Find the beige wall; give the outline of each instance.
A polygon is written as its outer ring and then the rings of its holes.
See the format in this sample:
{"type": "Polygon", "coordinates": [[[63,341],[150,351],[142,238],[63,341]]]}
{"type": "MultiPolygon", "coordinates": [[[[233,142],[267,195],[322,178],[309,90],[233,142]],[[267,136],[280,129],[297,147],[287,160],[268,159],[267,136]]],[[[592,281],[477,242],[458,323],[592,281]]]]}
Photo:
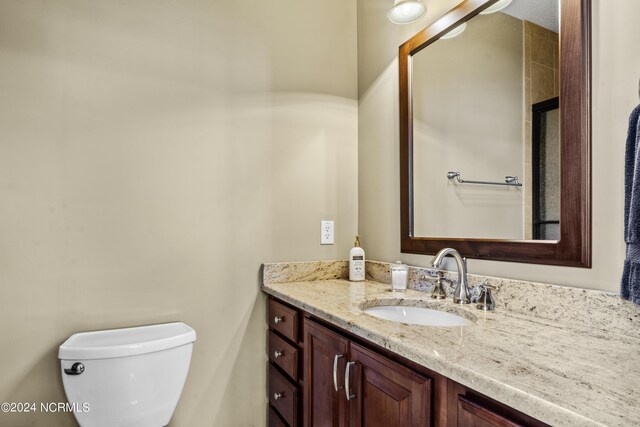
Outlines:
{"type": "MultiPolygon", "coordinates": [[[[425,265],[430,257],[399,254],[397,46],[420,28],[456,4],[457,0],[432,0],[427,18],[411,26],[396,26],[387,21],[388,0],[358,0],[358,89],[356,93],[356,9],[354,1],[292,2],[278,1],[245,3],[216,1],[157,2],[153,1],[0,1],[0,302],[0,337],[0,401],[64,401],[55,349],[71,332],[183,319],[199,331],[190,374],[172,426],[262,426],[265,420],[264,298],[258,293],[258,266],[263,261],[345,258],[358,223],[368,258],[425,265]],[[318,221],[336,219],[336,246],[321,247],[318,243],[318,221]]],[[[640,43],[636,20],[640,6],[635,0],[620,0],[615,8],[594,0],[594,233],[594,268],[589,270],[474,261],[469,266],[475,272],[616,291],[624,250],[622,239],[622,172],[626,118],[636,99],[640,59],[628,53],[640,43]]],[[[0,426],[74,426],[70,415],[0,415],[0,426]]]]}
{"type": "MultiPolygon", "coordinates": [[[[640,57],[630,54],[640,42],[640,33],[637,29],[637,17],[640,13],[640,3],[635,0],[619,0],[614,7],[602,0],[593,1],[593,269],[585,269],[471,260],[469,266],[470,272],[606,290],[617,292],[624,255],[624,246],[622,237],[624,145],[628,114],[638,102],[637,84],[640,73],[640,57]]],[[[430,256],[400,254],[399,243],[398,92],[397,49],[402,42],[456,4],[457,0],[434,0],[430,2],[427,17],[415,24],[403,27],[384,22],[386,18],[382,12],[389,5],[383,0],[358,0],[359,141],[359,230],[369,259],[392,261],[399,259],[416,265],[427,265],[430,256]]]]}
{"type": "MultiPolygon", "coordinates": [[[[282,0],[246,3],[229,1],[77,0],[0,1],[0,307],[0,401],[29,402],[64,402],[56,347],[75,331],[182,320],[193,326],[198,334],[190,372],[172,426],[264,426],[266,421],[264,300],[258,289],[258,269],[264,261],[347,258],[357,226],[357,168],[356,1],[291,2],[282,0]],[[336,246],[319,246],[319,220],[336,219],[336,246]]],[[[0,414],[0,426],[75,426],[72,415],[23,414],[15,416],[0,414]]]]}
{"type": "Polygon", "coordinates": [[[521,187],[460,184],[447,178],[447,171],[459,171],[463,179],[504,182],[505,175],[523,177],[523,33],[521,20],[502,13],[480,15],[469,21],[466,30],[455,38],[438,41],[413,56],[411,63],[413,120],[414,231],[417,236],[459,237],[523,239],[523,192],[521,187]]]}

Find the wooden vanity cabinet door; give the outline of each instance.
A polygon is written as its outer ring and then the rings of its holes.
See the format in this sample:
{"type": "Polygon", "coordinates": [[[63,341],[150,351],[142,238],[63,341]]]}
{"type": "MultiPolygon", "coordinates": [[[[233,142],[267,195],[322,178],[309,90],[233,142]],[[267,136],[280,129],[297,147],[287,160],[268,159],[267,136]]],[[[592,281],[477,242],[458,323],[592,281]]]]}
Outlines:
{"type": "Polygon", "coordinates": [[[467,427],[524,427],[524,425],[514,422],[495,412],[476,403],[459,396],[457,404],[458,420],[457,425],[467,427]]]}
{"type": "Polygon", "coordinates": [[[550,427],[550,426],[499,402],[477,393],[449,379],[448,390],[448,419],[447,426],[452,427],[550,427]]]}
{"type": "Polygon", "coordinates": [[[348,409],[347,402],[344,392],[344,378],[345,364],[348,359],[348,340],[340,335],[306,318],[304,318],[304,364],[303,421],[305,427],[348,427],[348,409]],[[339,386],[338,391],[335,391],[333,369],[337,355],[337,382],[339,386]]]}
{"type": "Polygon", "coordinates": [[[368,349],[352,343],[351,348],[351,361],[355,362],[350,374],[351,392],[355,395],[350,401],[350,427],[426,427],[432,425],[431,402],[432,384],[431,380],[368,349]]]}

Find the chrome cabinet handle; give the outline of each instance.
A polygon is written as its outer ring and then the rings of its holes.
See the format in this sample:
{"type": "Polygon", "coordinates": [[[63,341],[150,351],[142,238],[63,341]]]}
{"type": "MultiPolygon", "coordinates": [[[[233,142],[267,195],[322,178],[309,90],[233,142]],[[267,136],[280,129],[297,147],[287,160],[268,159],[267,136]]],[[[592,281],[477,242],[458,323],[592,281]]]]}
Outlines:
{"type": "Polygon", "coordinates": [[[477,303],[476,308],[481,310],[490,311],[495,310],[495,301],[492,294],[492,291],[498,291],[500,287],[492,285],[485,281],[480,286],[481,291],[477,303]]]}
{"type": "Polygon", "coordinates": [[[283,392],[281,393],[275,392],[273,396],[275,401],[277,401],[285,397],[285,393],[283,392]]]}
{"type": "Polygon", "coordinates": [[[340,387],[338,386],[337,379],[337,373],[338,363],[339,359],[343,357],[345,355],[341,354],[337,354],[334,356],[333,369],[333,377],[334,387],[335,391],[339,391],[340,387]]]}
{"type": "Polygon", "coordinates": [[[349,401],[355,398],[356,396],[355,394],[351,394],[350,387],[350,367],[356,364],[356,362],[347,362],[345,370],[345,394],[348,401],[349,401]]]}
{"type": "Polygon", "coordinates": [[[284,320],[284,316],[280,317],[281,316],[275,316],[274,318],[274,322],[275,324],[282,323],[283,323],[285,319],[284,320]]]}
{"type": "Polygon", "coordinates": [[[274,350],[274,358],[277,359],[282,356],[283,356],[284,353],[280,351],[276,350],[275,352],[274,350]]]}
{"type": "Polygon", "coordinates": [[[65,368],[64,370],[65,374],[70,375],[79,375],[83,373],[85,369],[84,365],[80,362],[76,362],[70,367],[72,368],[65,368]]]}

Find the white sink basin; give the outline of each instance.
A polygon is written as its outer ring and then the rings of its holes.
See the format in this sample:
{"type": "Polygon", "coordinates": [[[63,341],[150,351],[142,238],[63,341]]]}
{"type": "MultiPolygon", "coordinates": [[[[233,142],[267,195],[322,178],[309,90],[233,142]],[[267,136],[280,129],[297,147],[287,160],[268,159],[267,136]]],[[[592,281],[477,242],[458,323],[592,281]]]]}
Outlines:
{"type": "Polygon", "coordinates": [[[384,305],[380,306],[376,306],[364,309],[363,311],[370,315],[383,319],[402,323],[441,327],[449,327],[470,325],[474,324],[470,320],[452,313],[421,307],[417,307],[393,305],[384,305]]]}

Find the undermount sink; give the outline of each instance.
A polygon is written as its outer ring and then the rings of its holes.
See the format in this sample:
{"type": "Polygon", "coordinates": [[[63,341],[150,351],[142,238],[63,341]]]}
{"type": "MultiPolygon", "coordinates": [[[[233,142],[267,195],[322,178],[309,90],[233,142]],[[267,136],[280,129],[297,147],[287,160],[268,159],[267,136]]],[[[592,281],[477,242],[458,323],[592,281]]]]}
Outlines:
{"type": "Polygon", "coordinates": [[[464,317],[451,313],[443,311],[422,307],[394,305],[381,305],[365,308],[363,311],[368,314],[386,320],[410,324],[440,327],[450,327],[472,325],[472,321],[464,317]]]}

